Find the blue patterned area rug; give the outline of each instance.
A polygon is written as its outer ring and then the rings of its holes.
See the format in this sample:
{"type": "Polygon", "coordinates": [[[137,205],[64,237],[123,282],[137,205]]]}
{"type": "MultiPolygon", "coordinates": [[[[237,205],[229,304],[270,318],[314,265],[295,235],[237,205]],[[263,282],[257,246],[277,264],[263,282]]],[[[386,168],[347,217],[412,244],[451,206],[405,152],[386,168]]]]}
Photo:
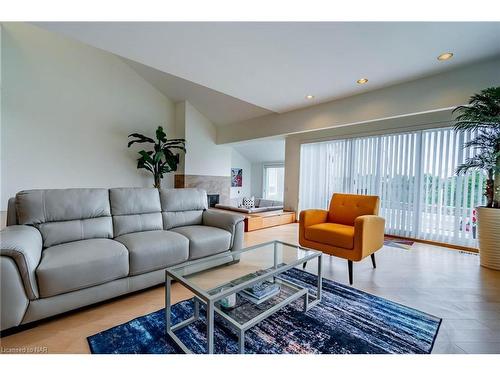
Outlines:
{"type": "MultiPolygon", "coordinates": [[[[302,312],[302,299],[267,318],[246,333],[245,348],[247,353],[279,354],[284,353],[300,353],[337,354],[360,353],[375,354],[379,353],[420,354],[430,353],[442,319],[422,312],[329,280],[324,278],[322,302],[306,313],[302,312]]],[[[164,311],[163,309],[88,337],[91,352],[96,354],[115,353],[143,353],[172,354],[181,352],[175,343],[165,335],[164,311]]],[[[200,320],[176,332],[185,345],[195,353],[203,353],[205,349],[205,339],[206,327],[202,308],[200,320]]],[[[237,337],[216,314],[215,329],[215,353],[237,353],[237,337]]],[[[291,269],[282,276],[296,283],[315,289],[317,276],[298,269],[291,269]]],[[[192,315],[192,299],[174,304],[172,311],[174,324],[192,315]]]]}

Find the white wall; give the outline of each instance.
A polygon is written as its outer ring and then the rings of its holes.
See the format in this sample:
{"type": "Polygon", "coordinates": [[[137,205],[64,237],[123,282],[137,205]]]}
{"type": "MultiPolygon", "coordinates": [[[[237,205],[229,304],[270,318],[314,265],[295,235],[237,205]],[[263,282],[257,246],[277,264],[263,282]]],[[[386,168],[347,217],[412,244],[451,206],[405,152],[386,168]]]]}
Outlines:
{"type": "Polygon", "coordinates": [[[251,195],[255,197],[262,197],[263,189],[263,163],[259,162],[255,163],[252,163],[252,174],[251,191],[251,195]]]}
{"type": "Polygon", "coordinates": [[[242,155],[236,150],[232,149],[231,156],[231,168],[240,168],[243,170],[243,174],[242,187],[231,187],[231,191],[230,195],[230,199],[247,197],[251,196],[251,190],[252,182],[253,178],[252,167],[251,163],[242,155]]]}
{"type": "Polygon", "coordinates": [[[216,145],[216,128],[211,122],[189,103],[185,101],[185,136],[187,141],[186,145],[187,151],[185,157],[184,174],[189,175],[224,176],[230,176],[231,160],[231,146],[216,145]]]}
{"type": "MultiPolygon", "coordinates": [[[[24,23],[5,23],[2,32],[2,69],[1,188],[1,206],[4,210],[8,199],[21,189],[44,188],[140,186],[153,186],[152,176],[136,169],[136,153],[140,146],[127,150],[127,134],[138,132],[153,135],[157,125],[163,125],[169,137],[174,137],[174,106],[172,102],[139,76],[116,56],[24,23]]],[[[167,186],[173,186],[173,177],[169,176],[163,183],[167,186]]]]}

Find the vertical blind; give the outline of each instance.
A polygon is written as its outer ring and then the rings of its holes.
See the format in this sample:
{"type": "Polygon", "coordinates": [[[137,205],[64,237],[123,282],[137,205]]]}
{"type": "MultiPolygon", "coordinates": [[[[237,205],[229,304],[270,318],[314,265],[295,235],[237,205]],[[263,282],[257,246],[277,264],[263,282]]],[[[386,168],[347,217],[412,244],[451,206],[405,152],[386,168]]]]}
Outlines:
{"type": "Polygon", "coordinates": [[[377,195],[381,198],[380,215],[386,219],[386,234],[424,239],[466,246],[476,246],[476,228],[475,207],[486,203],[483,194],[485,175],[480,172],[472,172],[462,176],[455,176],[456,166],[475,153],[474,149],[463,150],[462,146],[473,134],[457,134],[450,128],[436,129],[404,133],[303,144],[301,148],[299,210],[311,208],[327,208],[332,194],[336,192],[377,195]]]}

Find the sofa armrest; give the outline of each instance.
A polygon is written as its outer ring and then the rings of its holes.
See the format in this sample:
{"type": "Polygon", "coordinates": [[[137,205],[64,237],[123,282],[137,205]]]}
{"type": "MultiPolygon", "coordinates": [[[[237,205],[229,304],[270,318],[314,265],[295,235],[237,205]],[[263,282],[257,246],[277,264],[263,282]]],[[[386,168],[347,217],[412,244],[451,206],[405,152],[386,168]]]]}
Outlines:
{"type": "Polygon", "coordinates": [[[305,228],[313,225],[327,222],[328,216],[328,211],[324,210],[314,209],[304,210],[300,212],[299,221],[299,226],[305,228]]]}
{"type": "Polygon", "coordinates": [[[24,225],[13,225],[7,227],[0,232],[0,251],[1,256],[5,256],[11,258],[15,263],[22,278],[26,294],[31,301],[39,297],[35,273],[40,261],[42,253],[42,238],[40,233],[36,228],[24,225]]]}
{"type": "Polygon", "coordinates": [[[245,218],[244,216],[239,214],[208,209],[203,212],[202,224],[207,226],[211,226],[219,228],[227,231],[231,233],[232,237],[231,242],[231,247],[233,251],[242,247],[243,237],[243,222],[245,218]]]}
{"type": "Polygon", "coordinates": [[[224,212],[216,210],[209,210],[211,209],[203,211],[203,220],[202,218],[203,225],[211,226],[226,230],[233,233],[235,228],[238,223],[243,221],[245,217],[241,215],[234,213],[224,212]]]}
{"type": "Polygon", "coordinates": [[[383,247],[384,241],[385,219],[376,215],[363,215],[356,218],[354,224],[354,248],[361,250],[361,259],[373,253],[383,247]]]}

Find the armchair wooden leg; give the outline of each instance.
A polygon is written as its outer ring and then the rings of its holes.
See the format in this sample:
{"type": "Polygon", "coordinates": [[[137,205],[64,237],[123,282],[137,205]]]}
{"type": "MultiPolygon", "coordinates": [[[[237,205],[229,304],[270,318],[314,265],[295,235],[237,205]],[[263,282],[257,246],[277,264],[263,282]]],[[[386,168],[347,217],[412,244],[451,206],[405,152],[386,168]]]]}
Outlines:
{"type": "Polygon", "coordinates": [[[353,283],[353,261],[349,260],[348,261],[348,265],[349,281],[350,285],[354,284],[353,283]]]}
{"type": "Polygon", "coordinates": [[[373,268],[376,268],[375,253],[373,253],[372,252],[371,257],[373,268]]]}
{"type": "Polygon", "coordinates": [[[307,262],[304,262],[303,265],[303,269],[305,269],[306,268],[307,262]]]}

